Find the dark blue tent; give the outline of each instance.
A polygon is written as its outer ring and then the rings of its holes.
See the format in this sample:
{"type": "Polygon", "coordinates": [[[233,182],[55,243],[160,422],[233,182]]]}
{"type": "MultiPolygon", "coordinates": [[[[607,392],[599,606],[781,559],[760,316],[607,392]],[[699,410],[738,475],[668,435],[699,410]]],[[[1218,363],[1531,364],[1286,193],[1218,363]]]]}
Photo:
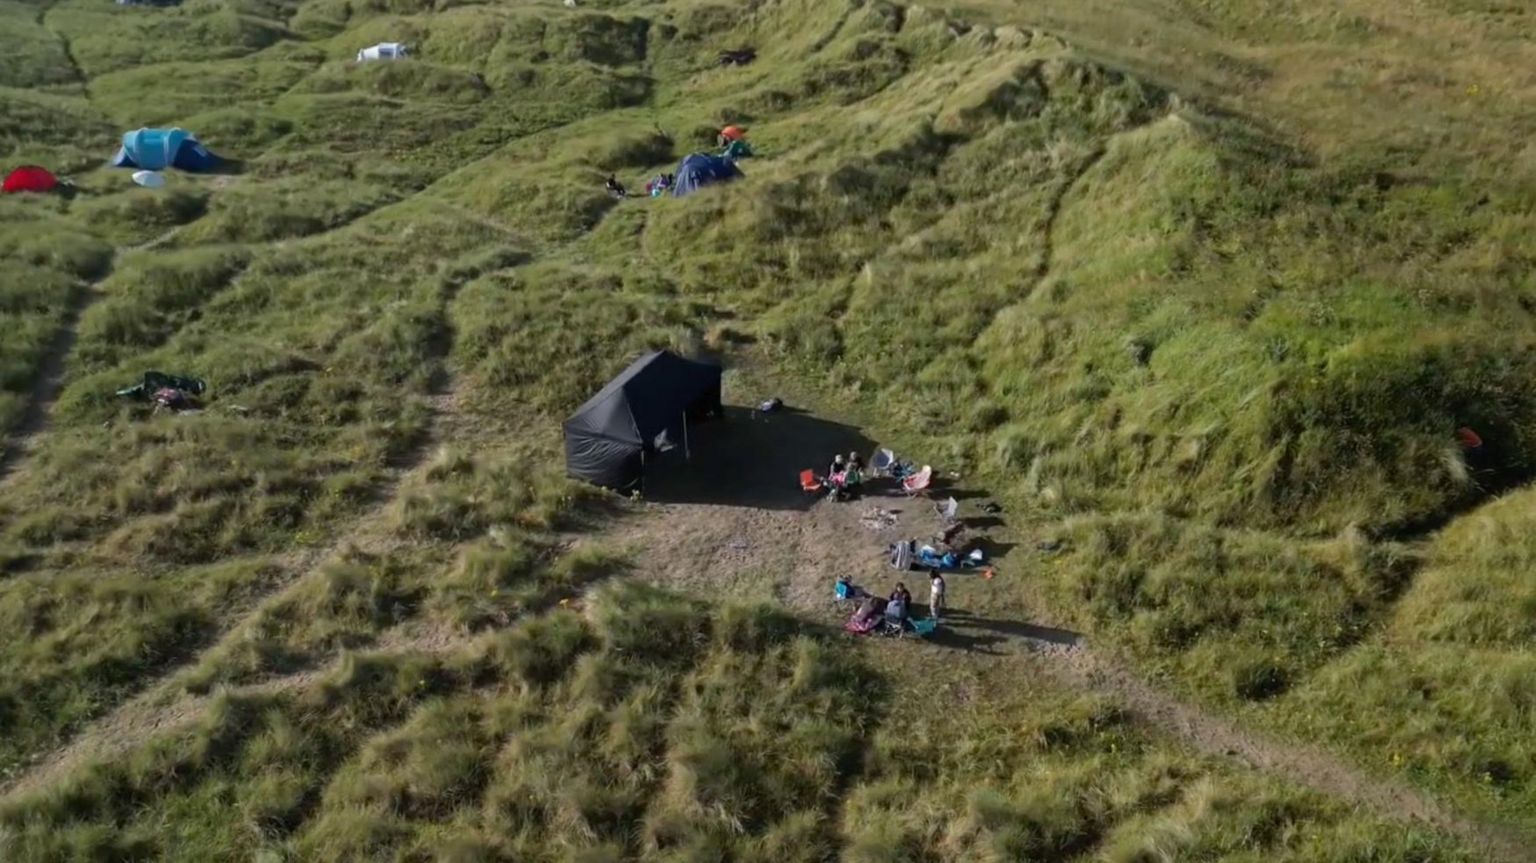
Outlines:
{"type": "Polygon", "coordinates": [[[695,153],[684,158],[676,171],[676,181],[671,193],[677,197],[686,196],[705,186],[721,182],[726,182],[741,178],[743,174],[733,163],[717,156],[703,153],[695,153]]]}
{"type": "Polygon", "coordinates": [[[115,167],[159,170],[170,167],[193,172],[213,170],[221,164],[221,159],[206,149],[191,133],[179,128],[165,129],[142,128],[123,135],[121,148],[110,163],[115,167]]]}

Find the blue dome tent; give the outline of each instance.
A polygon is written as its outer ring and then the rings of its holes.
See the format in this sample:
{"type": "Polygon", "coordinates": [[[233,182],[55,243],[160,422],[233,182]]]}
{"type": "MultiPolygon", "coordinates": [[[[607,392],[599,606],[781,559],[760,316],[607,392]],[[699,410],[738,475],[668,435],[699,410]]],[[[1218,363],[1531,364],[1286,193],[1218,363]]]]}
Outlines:
{"type": "Polygon", "coordinates": [[[721,182],[726,182],[741,178],[743,174],[733,163],[717,156],[701,153],[695,153],[684,158],[676,171],[676,181],[672,190],[673,196],[682,197],[691,194],[701,187],[721,182]]]}
{"type": "Polygon", "coordinates": [[[110,163],[115,167],[159,170],[170,167],[193,172],[213,170],[220,165],[221,159],[206,149],[191,133],[179,128],[165,129],[142,128],[123,135],[121,148],[110,163]]]}

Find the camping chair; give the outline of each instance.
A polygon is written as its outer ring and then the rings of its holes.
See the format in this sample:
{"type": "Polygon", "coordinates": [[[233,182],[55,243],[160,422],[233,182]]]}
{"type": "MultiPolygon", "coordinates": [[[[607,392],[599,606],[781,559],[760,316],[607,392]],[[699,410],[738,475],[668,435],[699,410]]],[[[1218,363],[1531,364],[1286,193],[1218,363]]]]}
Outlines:
{"type": "Polygon", "coordinates": [[[857,635],[867,635],[876,630],[885,617],[878,615],[862,619],[856,615],[850,618],[843,627],[846,632],[857,635]]]}
{"type": "Polygon", "coordinates": [[[826,487],[823,481],[815,475],[814,470],[807,469],[800,472],[800,482],[801,488],[804,493],[814,495],[825,491],[826,487]]]}
{"type": "Polygon", "coordinates": [[[908,623],[911,633],[920,638],[926,638],[932,636],[937,630],[939,622],[936,618],[924,618],[922,619],[910,619],[908,623]]]}
{"type": "Polygon", "coordinates": [[[933,472],[931,466],[925,465],[920,471],[902,480],[902,489],[908,497],[925,496],[931,483],[933,472]]]}
{"type": "Polygon", "coordinates": [[[882,448],[877,451],[870,461],[871,475],[876,476],[883,476],[890,473],[896,462],[896,457],[893,450],[882,448]]]}
{"type": "Polygon", "coordinates": [[[953,496],[940,503],[936,502],[933,506],[934,511],[939,521],[939,534],[936,541],[942,546],[952,546],[964,532],[965,528],[964,522],[959,518],[959,503],[953,496]]]}
{"type": "Polygon", "coordinates": [[[861,588],[844,579],[840,579],[835,582],[834,591],[835,603],[839,605],[863,598],[866,594],[861,588]]]}
{"type": "Polygon", "coordinates": [[[936,501],[933,506],[935,513],[940,519],[941,527],[946,528],[956,523],[958,517],[959,503],[954,497],[950,497],[941,503],[936,501]]]}

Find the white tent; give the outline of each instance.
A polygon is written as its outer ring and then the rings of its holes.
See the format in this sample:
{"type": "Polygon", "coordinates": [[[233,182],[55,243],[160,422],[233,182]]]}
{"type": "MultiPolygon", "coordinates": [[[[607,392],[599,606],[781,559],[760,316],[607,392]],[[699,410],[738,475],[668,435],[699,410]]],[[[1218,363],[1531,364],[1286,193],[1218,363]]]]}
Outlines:
{"type": "Polygon", "coordinates": [[[380,43],[380,44],[366,48],[358,52],[356,60],[360,62],[382,60],[393,60],[407,57],[408,53],[405,45],[401,43],[380,43]]]}

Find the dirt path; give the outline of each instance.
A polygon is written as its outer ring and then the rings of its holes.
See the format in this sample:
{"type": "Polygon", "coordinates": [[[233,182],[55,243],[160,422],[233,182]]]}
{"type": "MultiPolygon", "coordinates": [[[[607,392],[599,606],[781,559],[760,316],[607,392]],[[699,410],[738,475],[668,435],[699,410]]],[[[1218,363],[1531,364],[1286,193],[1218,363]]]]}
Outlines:
{"type": "Polygon", "coordinates": [[[1085,646],[1037,653],[1050,675],[1066,685],[1106,696],[1152,727],[1172,735],[1201,753],[1235,760],[1248,767],[1277,774],[1292,782],[1401,821],[1421,822],[1457,836],[1468,845],[1503,863],[1530,863],[1531,843],[1512,831],[1464,818],[1434,799],[1402,783],[1360,772],[1339,756],[1320,748],[1279,741],[1239,727],[1236,723],[1178,699],[1146,682],[1127,668],[1100,655],[1085,646]]]}
{"type": "MultiPolygon", "coordinates": [[[[379,495],[379,502],[326,546],[293,553],[282,563],[285,574],[266,595],[231,623],[218,638],[181,662],[169,665],[146,683],[140,692],[89,724],[57,748],[34,759],[31,764],[0,785],[0,800],[46,785],[85,763],[123,751],[165,729],[193,720],[209,702],[209,696],[188,696],[182,685],[182,676],[222,647],[240,641],[265,612],[294,593],[329,562],[354,550],[370,553],[386,552],[397,540],[390,532],[388,515],[408,477],[425,465],[446,439],[451,439],[459,419],[457,393],[445,374],[437,391],[427,397],[434,414],[428,433],[414,451],[395,468],[379,495]]],[[[283,678],[252,685],[295,689],[323,672],[309,670],[283,678]]],[[[400,635],[385,633],[379,646],[403,649],[390,641],[400,635]]],[[[441,633],[431,636],[431,644],[443,644],[441,633]]],[[[237,691],[261,691],[246,686],[237,691]]]]}
{"type": "MultiPolygon", "coordinates": [[[[61,392],[66,363],[77,341],[79,324],[84,314],[103,294],[96,288],[112,271],[110,264],[101,275],[83,284],[78,295],[72,301],[41,363],[25,411],[0,450],[0,484],[4,481],[23,460],[38,438],[49,426],[52,408],[61,392]]],[[[156,249],[173,240],[187,225],[178,225],[138,245],[125,248],[114,255],[114,262],[122,253],[156,249]]]]}
{"type": "Polygon", "coordinates": [[[0,480],[4,480],[21,462],[37,436],[47,429],[51,409],[61,390],[66,359],[72,353],[77,337],[78,325],[84,311],[100,297],[94,281],[81,287],[77,296],[71,303],[58,330],[49,345],[34,382],[25,410],[0,451],[0,480]]]}
{"type": "MultiPolygon", "coordinates": [[[[216,688],[207,694],[191,694],[172,686],[156,686],[127,702],[4,788],[0,788],[0,802],[32,793],[58,781],[86,764],[106,760],[130,751],[158,737],[190,725],[205,715],[213,701],[224,695],[242,696],[273,695],[305,689],[336,672],[345,660],[345,652],[326,665],[246,685],[216,688]]],[[[464,646],[468,641],[459,634],[441,628],[403,626],[385,633],[369,652],[392,654],[446,654],[464,646]]]]}
{"type": "MultiPolygon", "coordinates": [[[[663,489],[662,502],[638,505],[606,533],[592,539],[625,549],[636,563],[635,577],[690,594],[779,602],[811,618],[836,626],[849,611],[834,604],[830,587],[840,573],[883,593],[897,577],[887,565],[886,545],[899,539],[932,536],[938,523],[930,502],[875,495],[858,502],[809,504],[789,489],[738,504],[699,499],[698,489],[663,489]]],[[[947,619],[938,643],[987,657],[985,661],[1021,662],[1066,687],[1107,697],[1149,726],[1179,740],[1196,752],[1238,762],[1399,821],[1424,823],[1454,835],[1499,863],[1529,863],[1531,843],[1509,830],[1469,819],[1409,785],[1363,772],[1335,753],[1254,733],[1224,717],[1184,701],[1148,683],[1128,667],[1092,648],[1088,639],[1071,631],[1035,623],[958,613],[947,619]]],[[[950,578],[952,600],[958,590],[964,607],[987,591],[975,575],[950,578]]],[[[774,466],[778,478],[748,477],[743,486],[780,483],[796,474],[785,465],[774,466]]],[[[913,571],[906,580],[920,604],[926,599],[922,574],[913,571]]],[[[796,453],[832,451],[825,446],[800,446],[796,453]]],[[[746,441],[728,452],[762,451],[746,441]]],[[[782,426],[763,429],[771,437],[787,434],[782,426]]],[[[700,471],[706,478],[716,475],[706,464],[700,471]]]]}

